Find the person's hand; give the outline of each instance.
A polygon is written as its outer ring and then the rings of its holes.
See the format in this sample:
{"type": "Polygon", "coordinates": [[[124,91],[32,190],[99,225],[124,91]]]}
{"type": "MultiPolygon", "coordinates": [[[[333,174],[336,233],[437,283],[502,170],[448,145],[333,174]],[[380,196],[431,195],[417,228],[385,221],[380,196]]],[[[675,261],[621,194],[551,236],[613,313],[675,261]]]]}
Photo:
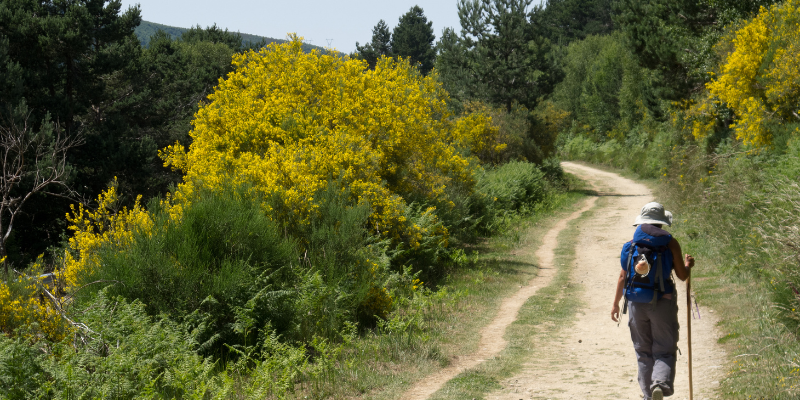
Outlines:
{"type": "Polygon", "coordinates": [[[690,269],[694,266],[695,262],[695,260],[691,255],[687,254],[686,253],[684,260],[684,264],[686,268],[690,269]]]}
{"type": "Polygon", "coordinates": [[[620,309],[619,304],[615,303],[612,308],[611,315],[611,319],[615,322],[619,322],[620,309]]]}

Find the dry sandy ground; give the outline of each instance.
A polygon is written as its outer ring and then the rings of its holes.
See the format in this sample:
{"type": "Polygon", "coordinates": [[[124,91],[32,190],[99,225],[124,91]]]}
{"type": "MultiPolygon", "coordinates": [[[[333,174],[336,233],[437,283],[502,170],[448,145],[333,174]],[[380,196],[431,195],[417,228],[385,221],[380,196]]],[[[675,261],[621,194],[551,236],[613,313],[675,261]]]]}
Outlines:
{"type": "MultiPolygon", "coordinates": [[[[622,322],[619,327],[609,317],[619,270],[620,245],[629,240],[633,232],[632,222],[644,204],[656,200],[646,186],[614,174],[577,164],[563,163],[564,169],[590,183],[602,198],[591,219],[582,224],[577,242],[577,258],[571,278],[575,284],[583,284],[582,299],[585,308],[578,311],[574,325],[564,330],[558,337],[544,338],[536,344],[537,350],[519,375],[502,382],[503,389],[488,396],[487,399],[639,399],[643,396],[638,386],[635,355],[627,326],[627,316],[623,316],[622,322]]],[[[716,318],[708,308],[701,308],[701,319],[692,319],[692,345],[694,398],[699,400],[717,398],[716,390],[723,373],[724,352],[717,343],[716,318]]],[[[679,282],[679,320],[681,324],[677,373],[673,400],[689,399],[685,286],[679,282]]]]}
{"type": "MultiPolygon", "coordinates": [[[[560,221],[546,233],[541,246],[536,251],[535,255],[540,267],[538,276],[519,289],[514,295],[503,300],[497,314],[490,324],[481,330],[481,338],[478,351],[473,354],[458,357],[447,367],[429,376],[417,383],[401,397],[405,400],[423,400],[428,398],[442,387],[446,382],[460,374],[499,354],[507,345],[504,335],[506,328],[516,319],[518,312],[527,299],[534,295],[539,288],[546,287],[555,275],[555,268],[553,267],[554,251],[556,247],[558,234],[567,227],[569,223],[594,206],[597,198],[592,198],[582,203],[579,209],[565,219],[560,221]]],[[[520,249],[523,254],[530,249],[520,249]]]]}
{"type": "MultiPolygon", "coordinates": [[[[426,399],[459,373],[472,368],[502,351],[507,344],[503,337],[506,327],[512,323],[524,302],[536,293],[537,288],[546,286],[554,275],[553,256],[558,233],[586,210],[594,208],[591,218],[583,221],[576,243],[577,256],[571,276],[572,284],[581,285],[583,308],[577,311],[575,320],[557,334],[536,339],[534,356],[525,363],[520,374],[502,382],[502,390],[488,395],[487,399],[638,399],[642,397],[636,379],[636,361],[627,326],[627,315],[619,326],[609,318],[619,267],[620,246],[631,238],[633,231],[632,222],[642,206],[655,199],[647,187],[614,174],[573,163],[563,163],[565,170],[587,181],[600,194],[582,203],[577,211],[550,230],[534,254],[541,268],[539,276],[503,302],[497,316],[482,332],[479,352],[459,358],[447,368],[420,381],[404,395],[403,399],[426,399]]],[[[721,378],[724,354],[716,342],[718,335],[714,328],[716,320],[708,308],[701,308],[702,318],[692,320],[694,398],[699,400],[717,398],[716,389],[721,378]]],[[[688,399],[685,289],[679,295],[681,335],[676,392],[672,399],[688,399]]]]}

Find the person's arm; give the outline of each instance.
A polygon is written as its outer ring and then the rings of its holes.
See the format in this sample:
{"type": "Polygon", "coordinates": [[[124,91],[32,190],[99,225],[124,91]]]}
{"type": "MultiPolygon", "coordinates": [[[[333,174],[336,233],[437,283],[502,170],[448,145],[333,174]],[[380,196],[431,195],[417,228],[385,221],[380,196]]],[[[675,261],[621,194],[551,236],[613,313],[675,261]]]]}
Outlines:
{"type": "Polygon", "coordinates": [[[694,259],[690,254],[683,255],[681,249],[680,245],[677,240],[673,238],[669,243],[668,247],[671,251],[673,255],[673,268],[677,277],[682,281],[685,281],[690,275],[690,271],[694,264],[694,259]]]}
{"type": "Polygon", "coordinates": [[[620,308],[619,303],[623,295],[623,291],[625,283],[626,271],[621,269],[616,289],[614,301],[611,313],[611,317],[614,322],[619,322],[620,312],[620,308]]]}

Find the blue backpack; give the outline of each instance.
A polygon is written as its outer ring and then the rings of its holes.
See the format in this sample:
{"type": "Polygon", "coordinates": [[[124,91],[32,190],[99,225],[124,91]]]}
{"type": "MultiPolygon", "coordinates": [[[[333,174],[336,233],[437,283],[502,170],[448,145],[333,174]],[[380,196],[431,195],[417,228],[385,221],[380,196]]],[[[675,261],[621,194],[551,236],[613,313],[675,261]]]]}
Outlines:
{"type": "MultiPolygon", "coordinates": [[[[650,224],[642,224],[637,227],[634,234],[633,240],[624,244],[621,253],[620,259],[622,268],[626,271],[626,275],[624,295],[626,299],[639,303],[654,303],[665,294],[673,293],[674,287],[671,277],[673,266],[673,256],[667,245],[673,238],[668,232],[650,224]],[[644,276],[635,271],[635,266],[645,260],[650,266],[649,272],[644,276]]],[[[623,315],[627,310],[627,301],[625,301],[623,315]]]]}

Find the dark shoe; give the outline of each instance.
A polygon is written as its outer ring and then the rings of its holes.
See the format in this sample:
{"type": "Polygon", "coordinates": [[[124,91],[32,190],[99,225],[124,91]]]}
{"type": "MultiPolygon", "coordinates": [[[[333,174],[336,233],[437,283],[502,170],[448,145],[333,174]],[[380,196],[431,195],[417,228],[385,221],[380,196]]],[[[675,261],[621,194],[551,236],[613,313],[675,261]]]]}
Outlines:
{"type": "Polygon", "coordinates": [[[653,389],[652,394],[652,400],[663,400],[664,398],[663,392],[661,388],[662,387],[657,387],[653,389]]]}

